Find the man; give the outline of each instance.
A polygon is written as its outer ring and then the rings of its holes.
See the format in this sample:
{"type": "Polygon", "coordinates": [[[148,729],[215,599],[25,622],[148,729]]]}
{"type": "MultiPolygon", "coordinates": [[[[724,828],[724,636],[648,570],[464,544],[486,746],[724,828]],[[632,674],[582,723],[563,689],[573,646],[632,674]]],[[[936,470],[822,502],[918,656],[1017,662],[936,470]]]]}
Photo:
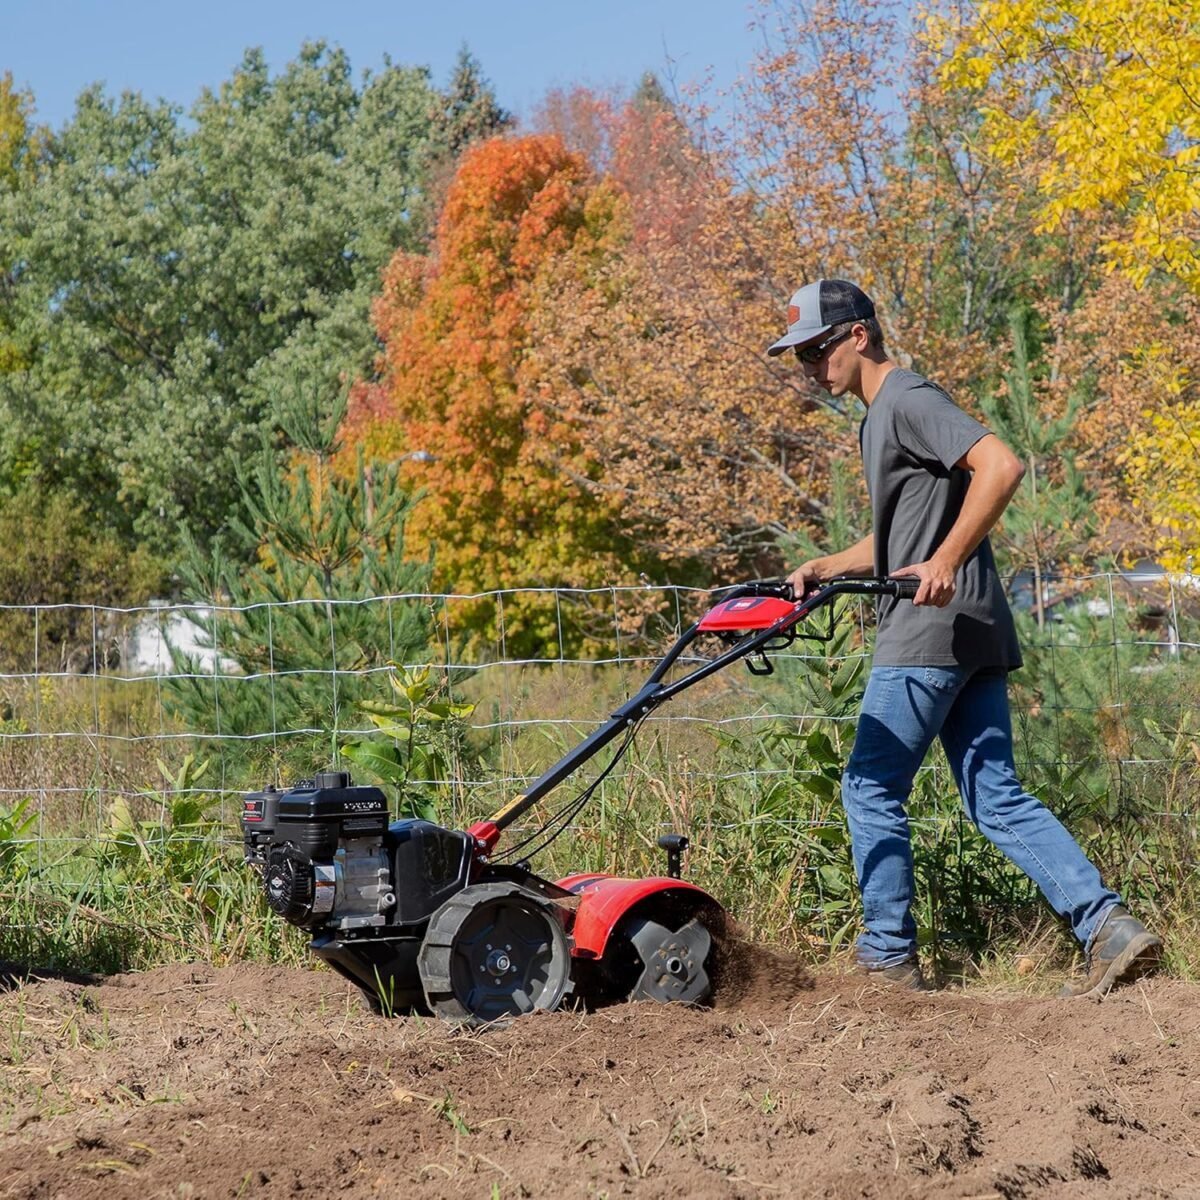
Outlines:
{"type": "Polygon", "coordinates": [[[1013,622],[987,536],[1018,487],[1025,468],[997,437],[952,403],[945,391],[888,358],[872,300],[847,280],[823,280],[801,287],[790,299],[787,333],[768,349],[772,356],[794,349],[808,378],[835,398],[851,393],[867,405],[859,439],[872,509],[872,533],[851,548],[802,563],[789,577],[797,596],[839,575],[915,576],[920,582],[914,601],[881,600],[875,654],[842,787],[866,927],[857,944],[857,965],[881,978],[913,988],[924,987],[917,958],[912,853],[905,806],[915,775],[935,736],[940,737],[968,814],[982,832],[1037,883],[1052,908],[1067,921],[1088,954],[1085,980],[1064,988],[1063,995],[1101,997],[1115,984],[1143,973],[1157,963],[1162,941],[1129,914],[1061,823],[1020,785],[1015,774],[1006,675],[1022,664],[1013,622]]]}

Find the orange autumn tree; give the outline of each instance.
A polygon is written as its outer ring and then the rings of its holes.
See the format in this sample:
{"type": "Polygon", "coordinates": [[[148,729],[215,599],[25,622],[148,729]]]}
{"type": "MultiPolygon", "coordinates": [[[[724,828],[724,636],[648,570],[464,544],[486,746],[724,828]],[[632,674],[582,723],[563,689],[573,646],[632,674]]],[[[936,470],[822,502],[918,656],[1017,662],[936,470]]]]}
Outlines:
{"type": "Polygon", "coordinates": [[[736,194],[731,176],[718,174],[693,131],[650,79],[626,102],[582,89],[552,95],[537,118],[587,154],[622,193],[629,213],[629,236],[622,253],[597,260],[588,272],[548,271],[542,278],[543,300],[532,309],[530,371],[536,373],[543,402],[587,429],[604,462],[603,486],[620,498],[623,522],[660,561],[664,575],[677,582],[725,582],[781,569],[777,540],[787,521],[812,519],[828,457],[827,416],[797,386],[799,373],[777,371],[763,355],[783,311],[761,283],[764,266],[742,237],[729,236],[729,218],[755,223],[754,198],[736,194]]]}
{"type": "MultiPolygon", "coordinates": [[[[408,526],[409,545],[433,547],[437,585],[462,594],[521,587],[610,585],[635,578],[645,559],[618,521],[619,498],[601,486],[603,467],[581,424],[542,402],[535,372],[529,367],[531,308],[545,292],[541,281],[547,273],[584,275],[626,238],[625,208],[616,189],[593,178],[585,162],[551,135],[492,139],[464,155],[449,188],[429,259],[400,252],[388,266],[373,317],[384,345],[379,382],[355,388],[345,427],[348,451],[362,443],[372,458],[401,459],[407,479],[424,494],[408,526]]],[[[554,645],[557,631],[555,601],[532,596],[504,599],[503,610],[486,598],[454,617],[478,631],[503,637],[507,651],[554,645]]]]}

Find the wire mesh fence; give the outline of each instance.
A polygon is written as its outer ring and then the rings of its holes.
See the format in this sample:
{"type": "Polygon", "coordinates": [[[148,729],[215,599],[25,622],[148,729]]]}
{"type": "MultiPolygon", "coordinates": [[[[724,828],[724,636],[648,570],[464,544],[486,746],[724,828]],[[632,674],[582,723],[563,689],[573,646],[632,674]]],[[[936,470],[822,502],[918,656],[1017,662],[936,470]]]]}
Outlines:
{"type": "MultiPolygon", "coordinates": [[[[594,589],[517,589],[472,595],[412,594],[357,600],[306,600],[241,607],[156,605],[134,611],[75,606],[4,609],[7,669],[0,677],[0,845],[43,868],[62,855],[97,844],[132,822],[146,839],[168,832],[181,799],[203,799],[208,817],[234,843],[243,792],[270,783],[281,787],[342,761],[346,743],[376,735],[368,705],[397,699],[392,680],[427,671],[439,694],[471,706],[446,744],[434,776],[410,771],[405,786],[429,794],[443,823],[461,823],[487,816],[606,719],[713,598],[692,588],[647,586],[594,589]],[[69,627],[74,639],[46,637],[69,627]]],[[[1064,818],[1195,820],[1192,786],[1200,759],[1200,577],[1113,572],[1051,582],[1037,598],[1014,587],[1027,666],[1011,682],[1018,765],[1032,791],[1047,791],[1064,818]]],[[[632,838],[643,848],[666,825],[712,840],[836,828],[842,820],[831,781],[852,740],[857,697],[869,662],[873,609],[858,601],[842,605],[830,642],[799,640],[771,655],[773,674],[754,678],[735,665],[651,715],[633,752],[604,782],[595,805],[568,826],[566,841],[583,839],[597,867],[619,857],[613,838],[632,838]],[[815,730],[829,731],[835,761],[813,753],[815,730]]],[[[948,771],[936,753],[922,770],[912,819],[919,826],[960,820],[948,771]]],[[[720,649],[697,642],[682,668],[720,649]]],[[[810,856],[797,869],[820,875],[822,861],[810,856]]]]}

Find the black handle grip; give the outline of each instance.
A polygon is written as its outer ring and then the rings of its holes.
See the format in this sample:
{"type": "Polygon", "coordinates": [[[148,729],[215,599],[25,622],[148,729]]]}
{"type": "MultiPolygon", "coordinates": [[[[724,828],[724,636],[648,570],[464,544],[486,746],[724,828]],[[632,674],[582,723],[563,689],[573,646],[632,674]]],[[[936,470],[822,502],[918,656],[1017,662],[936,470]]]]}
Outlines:
{"type": "Polygon", "coordinates": [[[806,600],[820,594],[827,599],[836,594],[889,595],[902,599],[914,600],[922,581],[916,577],[865,577],[839,576],[819,584],[815,584],[801,597],[795,595],[791,583],[786,580],[754,580],[741,584],[714,589],[711,594],[714,599],[725,600],[750,596],[776,597],[789,601],[806,600]]]}
{"type": "Polygon", "coordinates": [[[792,586],[787,580],[752,580],[744,583],[713,589],[710,594],[717,600],[725,600],[749,596],[759,596],[779,598],[789,601],[796,599],[792,586]]]}
{"type": "Polygon", "coordinates": [[[786,580],[758,580],[751,582],[750,586],[756,595],[779,598],[790,601],[794,599],[792,584],[786,580]]]}

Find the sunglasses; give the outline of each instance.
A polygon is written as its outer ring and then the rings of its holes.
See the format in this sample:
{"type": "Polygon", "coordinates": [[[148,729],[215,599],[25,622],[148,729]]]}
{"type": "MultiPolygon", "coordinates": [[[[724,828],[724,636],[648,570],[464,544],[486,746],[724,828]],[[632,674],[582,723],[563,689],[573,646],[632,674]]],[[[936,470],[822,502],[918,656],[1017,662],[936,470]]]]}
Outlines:
{"type": "Polygon", "coordinates": [[[812,365],[819,363],[829,349],[841,341],[850,336],[853,330],[848,330],[832,336],[821,342],[804,346],[796,349],[796,356],[803,364],[812,365]]]}

